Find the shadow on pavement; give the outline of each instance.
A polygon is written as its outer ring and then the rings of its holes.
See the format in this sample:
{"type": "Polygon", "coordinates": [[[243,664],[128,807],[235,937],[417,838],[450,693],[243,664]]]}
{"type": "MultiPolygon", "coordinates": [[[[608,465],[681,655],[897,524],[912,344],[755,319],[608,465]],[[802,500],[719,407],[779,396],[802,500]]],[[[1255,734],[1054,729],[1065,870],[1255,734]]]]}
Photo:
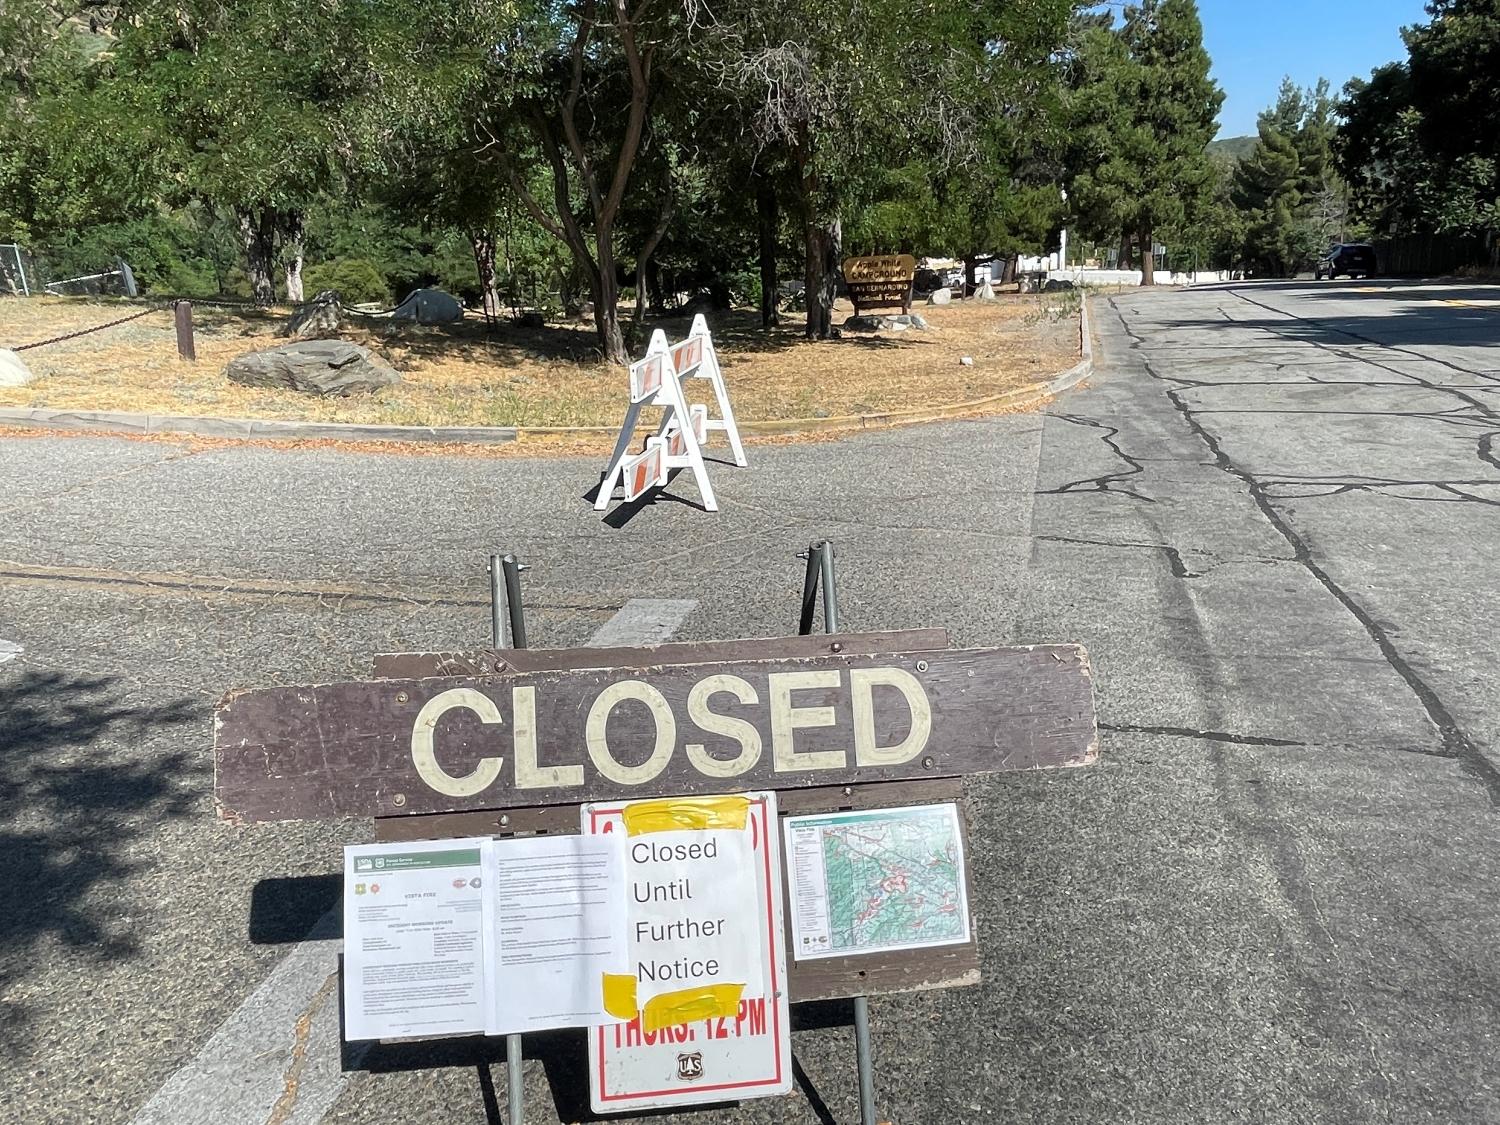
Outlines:
{"type": "Polygon", "coordinates": [[[130,928],[108,923],[122,914],[106,901],[131,875],[151,865],[131,843],[148,835],[161,820],[193,814],[202,788],[194,783],[203,768],[188,752],[152,753],[153,736],[165,727],[204,721],[200,706],[188,699],[157,706],[130,705],[118,677],[16,668],[0,673],[0,808],[6,811],[0,827],[0,849],[8,885],[18,890],[0,911],[0,1008],[0,1041],[18,1046],[25,1041],[28,1012],[17,996],[35,951],[50,940],[101,962],[130,957],[137,945],[130,928]]]}
{"type": "MultiPolygon", "coordinates": [[[[1471,346],[1500,342],[1500,287],[1397,281],[1390,279],[1373,279],[1352,284],[1304,281],[1224,283],[1201,288],[1233,293],[1244,300],[1246,311],[1261,307],[1266,315],[1164,319],[1163,328],[1214,329],[1260,329],[1291,341],[1321,345],[1369,343],[1392,347],[1452,342],[1471,346]],[[1296,295],[1296,305],[1272,305],[1269,300],[1279,294],[1296,295]],[[1350,312],[1350,305],[1370,303],[1369,311],[1350,312]]],[[[1488,370],[1458,369],[1485,376],[1500,374],[1500,364],[1488,370]]]]}
{"type": "Polygon", "coordinates": [[[248,933],[250,943],[258,945],[296,944],[307,938],[317,921],[342,904],[342,876],[338,872],[325,875],[262,878],[252,889],[248,933]]]}
{"type": "MultiPolygon", "coordinates": [[[[502,1037],[467,1036],[427,1041],[343,1044],[342,1070],[386,1073],[437,1068],[476,1068],[480,1095],[488,1122],[503,1121],[504,1085],[506,1042],[502,1037]]],[[[629,1120],[655,1116],[657,1112],[595,1114],[590,1105],[586,1031],[580,1028],[526,1034],[524,1041],[525,1058],[540,1061],[558,1120],[578,1123],[629,1120]]],[[[852,1025],[852,1004],[847,1000],[792,1005],[792,1031],[852,1025]]],[[[834,1116],[794,1054],[793,1076],[821,1125],[834,1125],[834,1116]]],[[[731,1102],[679,1107],[673,1114],[709,1112],[735,1104],[731,1102]]]]}

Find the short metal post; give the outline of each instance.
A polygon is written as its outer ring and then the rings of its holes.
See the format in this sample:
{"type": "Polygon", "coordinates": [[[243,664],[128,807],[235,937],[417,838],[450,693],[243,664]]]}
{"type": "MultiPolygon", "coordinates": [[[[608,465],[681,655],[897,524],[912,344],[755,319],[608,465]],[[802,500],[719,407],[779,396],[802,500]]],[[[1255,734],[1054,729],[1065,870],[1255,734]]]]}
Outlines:
{"type": "Polygon", "coordinates": [[[839,631],[839,611],[834,569],[834,547],[831,541],[825,540],[820,544],[820,561],[823,595],[825,633],[832,634],[839,631]]]}
{"type": "Polygon", "coordinates": [[[522,1125],[524,1097],[523,1078],[522,1036],[517,1033],[506,1035],[507,1073],[507,1125],[522,1125]]]}
{"type": "Polygon", "coordinates": [[[510,647],[524,649],[528,646],[519,575],[521,568],[515,556],[507,553],[501,560],[505,584],[511,640],[510,647]]]}
{"type": "MultiPolygon", "coordinates": [[[[503,557],[491,555],[489,561],[491,604],[492,645],[497,648],[526,648],[526,638],[519,586],[519,566],[514,556],[508,554],[503,557]]],[[[518,1032],[506,1035],[507,1093],[507,1125],[522,1125],[524,1104],[523,1039],[518,1032]]]]}
{"type": "Polygon", "coordinates": [[[489,577],[491,601],[492,646],[501,649],[512,647],[507,632],[506,624],[509,617],[508,608],[508,588],[503,584],[501,556],[491,555],[489,559],[489,577]]]}
{"type": "MultiPolygon", "coordinates": [[[[868,998],[856,995],[853,999],[857,1071],[861,1125],[876,1125],[873,1053],[870,1032],[868,998]]],[[[825,633],[834,634],[840,629],[838,599],[835,572],[835,551],[832,541],[824,540],[809,550],[809,576],[816,559],[822,587],[825,633]]],[[[804,632],[810,631],[812,611],[808,604],[805,588],[803,615],[808,627],[804,632]]]]}
{"type": "Polygon", "coordinates": [[[876,1125],[876,1118],[873,1059],[870,1033],[868,999],[864,996],[855,996],[854,1001],[854,1015],[861,1125],[876,1125]]]}
{"type": "Polygon", "coordinates": [[[196,356],[191,305],[189,301],[183,300],[175,303],[174,314],[177,346],[180,358],[189,362],[196,362],[196,356]]]}
{"type": "Polygon", "coordinates": [[[816,543],[811,545],[806,553],[807,564],[805,574],[798,630],[798,635],[807,635],[811,633],[816,610],[818,586],[821,569],[822,544],[816,543]]]}

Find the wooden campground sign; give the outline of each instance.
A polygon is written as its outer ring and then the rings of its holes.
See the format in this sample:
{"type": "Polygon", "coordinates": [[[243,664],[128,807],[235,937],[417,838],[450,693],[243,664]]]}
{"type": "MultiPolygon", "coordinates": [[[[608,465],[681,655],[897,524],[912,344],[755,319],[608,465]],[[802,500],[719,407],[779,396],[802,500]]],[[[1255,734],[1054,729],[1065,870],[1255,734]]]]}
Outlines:
{"type": "Polygon", "coordinates": [[[220,816],[233,821],[410,815],[755,789],[775,790],[965,776],[976,773],[1089,764],[1098,751],[1088,656],[1078,645],[872,652],[842,651],[834,636],[823,655],[805,655],[807,638],[788,638],[779,658],[776,641],[719,643],[710,661],[614,667],[574,649],[568,667],[534,668],[467,674],[246,690],[232,693],[218,705],[215,724],[216,800],[220,816]]]}
{"type": "Polygon", "coordinates": [[[905,311],[910,309],[916,264],[915,258],[910,253],[849,258],[841,265],[844,279],[857,315],[867,309],[890,307],[898,307],[905,311]]]}

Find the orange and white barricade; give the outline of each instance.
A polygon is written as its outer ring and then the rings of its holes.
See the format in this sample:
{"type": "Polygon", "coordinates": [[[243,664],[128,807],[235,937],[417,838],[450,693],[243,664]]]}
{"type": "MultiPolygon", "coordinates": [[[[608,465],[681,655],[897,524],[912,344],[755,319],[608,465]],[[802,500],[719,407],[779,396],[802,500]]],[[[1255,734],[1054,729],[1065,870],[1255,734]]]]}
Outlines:
{"type": "Polygon", "coordinates": [[[593,507],[598,511],[606,510],[617,486],[623,484],[627,501],[636,499],[650,489],[666,484],[672,469],[691,468],[707,511],[719,510],[702,454],[702,447],[709,433],[722,432],[727,436],[736,466],[745,467],[747,462],[711,336],[703,315],[694,318],[688,338],[671,346],[660,329],[653,332],[645,357],[629,366],[629,382],[631,402],[593,507]],[[649,406],[664,408],[660,424],[641,452],[629,455],[643,408],[649,406]],[[707,404],[689,404],[683,383],[690,378],[709,381],[719,412],[713,417],[707,404]]]}

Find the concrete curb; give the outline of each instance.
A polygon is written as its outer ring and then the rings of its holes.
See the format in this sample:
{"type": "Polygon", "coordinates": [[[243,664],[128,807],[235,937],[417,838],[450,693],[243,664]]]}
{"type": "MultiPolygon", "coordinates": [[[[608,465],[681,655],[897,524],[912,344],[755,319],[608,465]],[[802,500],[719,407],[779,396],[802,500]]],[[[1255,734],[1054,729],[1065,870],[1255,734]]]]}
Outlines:
{"type": "Polygon", "coordinates": [[[307,440],[382,441],[495,444],[516,441],[516,427],[429,427],[308,422],[111,412],[65,411],[36,408],[0,408],[0,426],[96,431],[137,435],[180,435],[279,440],[307,440]]]}
{"type": "MultiPolygon", "coordinates": [[[[504,444],[525,436],[571,436],[616,435],[617,427],[430,427],[307,422],[130,413],[56,410],[41,408],[0,408],[0,426],[103,432],[136,435],[178,435],[270,440],[317,440],[415,442],[442,444],[504,444]]],[[[1081,362],[1046,381],[975,400],[913,410],[826,417],[812,417],[740,423],[742,435],[777,436],[838,430],[887,428],[966,416],[992,408],[1035,404],[1071,388],[1092,374],[1093,361],[1087,297],[1082,299],[1080,320],[1081,362]]]]}

